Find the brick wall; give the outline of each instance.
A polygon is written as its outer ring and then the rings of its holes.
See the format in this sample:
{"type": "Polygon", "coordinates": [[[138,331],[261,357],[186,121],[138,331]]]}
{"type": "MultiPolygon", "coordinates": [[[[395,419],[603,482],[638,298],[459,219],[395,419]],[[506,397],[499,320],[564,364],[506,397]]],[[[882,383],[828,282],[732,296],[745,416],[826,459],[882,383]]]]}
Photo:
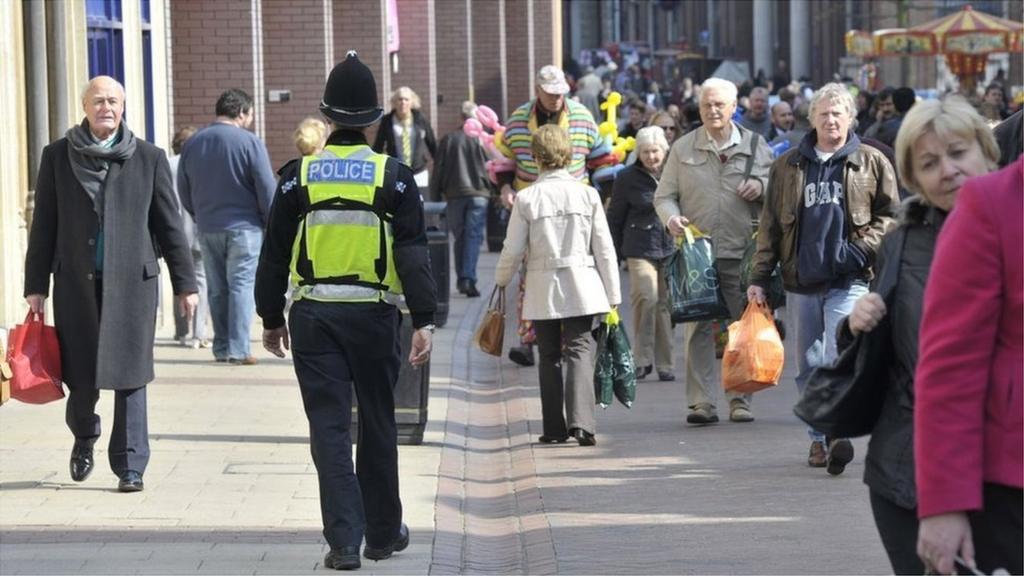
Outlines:
{"type": "Polygon", "coordinates": [[[448,132],[461,128],[461,103],[469,97],[469,69],[470,47],[467,41],[465,2],[461,0],[437,0],[435,7],[435,20],[437,24],[435,36],[436,48],[437,87],[436,120],[438,140],[448,132]]]}
{"type": "Polygon", "coordinates": [[[521,104],[533,98],[530,88],[529,77],[537,71],[531,71],[529,66],[528,47],[528,27],[527,0],[506,0],[505,7],[506,41],[506,58],[509,113],[521,104]]]}
{"type": "Polygon", "coordinates": [[[172,32],[171,53],[173,70],[174,130],[187,125],[202,126],[214,120],[216,100],[224,90],[237,87],[251,94],[254,85],[251,19],[251,3],[247,0],[224,0],[215,3],[199,2],[170,2],[172,32]]]}
{"type": "MultiPolygon", "coordinates": [[[[383,93],[384,87],[382,56],[385,46],[382,36],[381,8],[379,1],[360,0],[354,1],[335,2],[333,6],[335,64],[343,61],[348,50],[356,50],[362,62],[368,66],[373,73],[376,82],[379,102],[386,112],[389,108],[387,101],[388,95],[383,93]]],[[[372,127],[367,134],[371,145],[376,131],[372,127]]],[[[402,43],[406,42],[403,36],[402,43]]]]}
{"type": "MultiPolygon", "coordinates": [[[[496,8],[498,2],[486,2],[484,3],[475,3],[472,12],[472,25],[475,99],[478,104],[487,105],[502,116],[502,80],[500,68],[499,20],[496,8]]],[[[515,104],[510,103],[509,113],[515,104]]]]}
{"type": "MultiPolygon", "coordinates": [[[[430,100],[430,83],[429,72],[430,60],[433,56],[430,52],[428,42],[428,11],[429,5],[426,0],[397,0],[400,37],[400,48],[398,54],[399,71],[391,75],[391,87],[393,91],[402,86],[409,86],[421,99],[421,112],[429,122],[433,117],[434,105],[430,100]]],[[[384,104],[385,112],[391,112],[390,100],[384,104]]],[[[438,5],[445,0],[438,0],[438,5]]],[[[438,73],[442,73],[439,66],[438,73]]]]}
{"type": "Polygon", "coordinates": [[[325,52],[323,4],[320,0],[263,0],[263,13],[264,88],[267,93],[271,90],[291,90],[291,99],[286,102],[269,102],[267,94],[262,95],[265,127],[265,141],[275,170],[298,154],[293,142],[292,134],[301,120],[308,116],[319,118],[318,105],[322,97],[325,78],[325,52]]]}

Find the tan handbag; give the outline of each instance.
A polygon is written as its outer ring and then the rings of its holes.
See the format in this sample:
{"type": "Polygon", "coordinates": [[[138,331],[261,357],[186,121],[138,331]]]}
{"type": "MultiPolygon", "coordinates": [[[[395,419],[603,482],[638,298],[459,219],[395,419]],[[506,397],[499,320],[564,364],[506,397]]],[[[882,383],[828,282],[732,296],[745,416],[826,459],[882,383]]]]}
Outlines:
{"type": "Polygon", "coordinates": [[[487,310],[481,322],[474,335],[473,341],[480,350],[490,355],[501,357],[502,353],[505,322],[505,294],[504,287],[495,286],[490,297],[487,310]]]}

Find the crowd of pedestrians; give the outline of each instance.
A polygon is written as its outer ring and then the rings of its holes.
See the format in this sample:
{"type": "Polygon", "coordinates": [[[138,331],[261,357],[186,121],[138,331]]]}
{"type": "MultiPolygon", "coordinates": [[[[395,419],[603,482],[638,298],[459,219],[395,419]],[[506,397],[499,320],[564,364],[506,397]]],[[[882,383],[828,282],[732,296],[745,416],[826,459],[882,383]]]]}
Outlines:
{"type": "MultiPolygon", "coordinates": [[[[248,343],[254,311],[263,319],[263,347],[281,357],[292,346],[320,484],[328,568],[358,569],[360,556],[381,560],[409,545],[398,492],[393,386],[398,374],[400,315],[391,301],[403,295],[413,326],[407,362],[420,367],[429,359],[436,295],[427,249],[422,200],[444,200],[454,245],[455,288],[466,297],[480,296],[477,266],[489,204],[500,201],[511,214],[494,281],[518,300],[517,341],[507,356],[518,364],[538,367],[544,443],[597,444],[594,379],[597,325],[623,301],[619,271],[628,272],[635,379],[685,380],[680,420],[704,428],[719,422],[720,409],[734,424],[754,421],[751,394],[719,393],[713,322],[683,323],[684,371],[676,373],[666,274],[679,237],[696,232],[709,237],[729,321],[739,320],[748,301],[766,304],[773,274],[782,277],[798,369],[794,384],[801,393],[814,372],[865,337],[886,338],[886,397],[866,454],[865,479],[880,536],[896,573],[952,572],[955,563],[1022,571],[1022,339],[1021,110],[1010,111],[1001,85],[991,85],[973,104],[957,95],[920,103],[910,87],[886,88],[875,94],[836,81],[816,88],[780,73],[739,85],[721,78],[683,79],[663,90],[639,66],[590,68],[576,81],[552,64],[538,70],[533,98],[513,109],[491,149],[461,127],[437,141],[414,91],[404,86],[392,93],[388,114],[378,104],[374,76],[353,51],[330,74],[318,118],[304,119],[292,135],[299,156],[274,173],[264,144],[249,130],[255,117],[252,96],[233,88],[219,96],[212,124],[175,133],[172,158],[136,139],[123,121],[124,89],[112,78],[95,77],[83,95],[84,122],[44,151],[26,265],[25,297],[33,311],[42,311],[53,274],[56,320],[68,386],[67,423],[75,438],[69,466],[73,480],[83,481],[94,469],[92,447],[99,435],[98,389],[116,390],[110,464],[122,491],[139,491],[149,455],[144,386],[153,379],[151,346],[157,297],[158,256],[166,260],[177,300],[175,337],[184,347],[210,348],[217,363],[257,364],[248,343]],[[616,131],[635,147],[618,157],[599,124],[613,89],[626,94],[616,131]],[[360,436],[352,466],[352,385],[359,394],[360,436]],[[626,163],[601,190],[594,173],[616,163],[626,163]],[[85,194],[60,196],[63,188],[80,188],[85,194]]],[[[852,442],[810,429],[807,465],[838,476],[855,457],[852,442]]],[[[465,101],[460,120],[478,119],[480,107],[465,101]]]]}

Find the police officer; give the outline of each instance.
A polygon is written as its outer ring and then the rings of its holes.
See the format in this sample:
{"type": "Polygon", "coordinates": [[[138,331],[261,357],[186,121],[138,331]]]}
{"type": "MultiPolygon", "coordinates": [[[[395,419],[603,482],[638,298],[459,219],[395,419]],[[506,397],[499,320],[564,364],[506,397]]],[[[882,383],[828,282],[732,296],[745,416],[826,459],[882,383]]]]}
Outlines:
{"type": "Polygon", "coordinates": [[[409,538],[399,495],[397,437],[393,391],[401,364],[399,334],[401,316],[393,298],[403,294],[415,329],[408,360],[414,367],[427,363],[431,350],[436,294],[430,271],[421,197],[409,167],[369,148],[363,131],[381,119],[374,75],[351,50],[330,74],[319,109],[335,126],[322,153],[294,160],[282,168],[257,271],[256,284],[257,311],[264,323],[263,347],[281,358],[290,344],[310,431],[311,454],[318,473],[324,535],[331,549],[323,561],[327,569],[350,570],[360,568],[359,547],[365,535],[364,557],[381,561],[408,546],[409,538]],[[355,472],[352,463],[351,416],[353,384],[357,395],[360,427],[355,472]],[[284,308],[289,276],[294,288],[288,327],[285,323],[284,308]]]}

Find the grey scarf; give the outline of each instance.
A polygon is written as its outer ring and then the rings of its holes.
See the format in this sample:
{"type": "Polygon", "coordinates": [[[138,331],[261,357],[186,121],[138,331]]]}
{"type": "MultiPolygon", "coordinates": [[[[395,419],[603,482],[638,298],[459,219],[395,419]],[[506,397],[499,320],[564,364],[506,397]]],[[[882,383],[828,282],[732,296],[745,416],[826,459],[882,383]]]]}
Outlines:
{"type": "Polygon", "coordinates": [[[67,131],[69,158],[73,173],[83,188],[93,201],[94,207],[102,227],[105,184],[110,162],[122,162],[132,157],[136,148],[135,137],[125,123],[121,123],[116,143],[108,149],[95,142],[89,128],[88,119],[67,131]]]}

